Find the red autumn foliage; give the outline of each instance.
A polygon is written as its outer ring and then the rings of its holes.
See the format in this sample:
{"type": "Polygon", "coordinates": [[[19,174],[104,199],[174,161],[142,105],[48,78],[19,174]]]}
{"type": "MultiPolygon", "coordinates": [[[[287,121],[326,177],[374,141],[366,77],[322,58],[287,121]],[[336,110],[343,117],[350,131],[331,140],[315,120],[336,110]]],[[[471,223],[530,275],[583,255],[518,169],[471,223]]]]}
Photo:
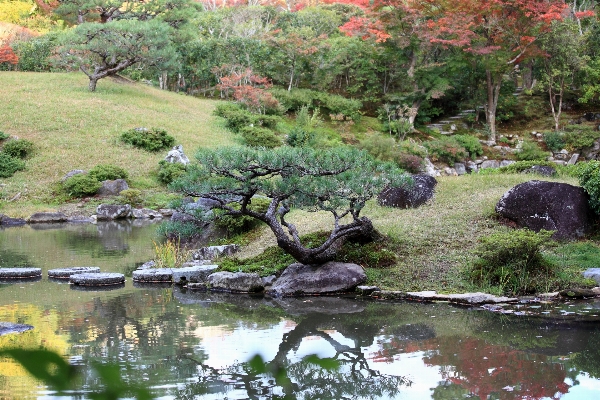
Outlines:
{"type": "Polygon", "coordinates": [[[239,66],[224,65],[222,66],[213,68],[212,72],[218,77],[220,83],[217,85],[217,89],[221,91],[222,95],[226,97],[232,96],[238,102],[245,105],[251,110],[256,112],[260,112],[270,108],[274,108],[278,106],[277,100],[266,90],[273,86],[268,78],[261,77],[253,73],[252,68],[239,66]]]}
{"type": "Polygon", "coordinates": [[[15,65],[18,63],[18,57],[14,52],[12,48],[7,44],[5,44],[0,47],[0,64],[6,63],[10,64],[15,65]]]}

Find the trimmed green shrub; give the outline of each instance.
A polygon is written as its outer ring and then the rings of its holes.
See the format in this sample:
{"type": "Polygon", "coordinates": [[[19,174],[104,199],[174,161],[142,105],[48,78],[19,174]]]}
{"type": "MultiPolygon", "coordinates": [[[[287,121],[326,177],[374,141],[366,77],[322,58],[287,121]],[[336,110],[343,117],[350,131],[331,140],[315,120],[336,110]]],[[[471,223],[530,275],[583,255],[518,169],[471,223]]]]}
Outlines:
{"type": "Polygon", "coordinates": [[[430,158],[434,161],[439,161],[451,164],[462,161],[469,156],[464,147],[453,137],[442,137],[442,138],[424,143],[425,147],[428,149],[430,158]]]}
{"type": "Polygon", "coordinates": [[[290,91],[280,88],[274,88],[269,91],[275,96],[282,106],[285,112],[298,112],[303,106],[307,106],[312,110],[318,110],[325,115],[338,115],[345,119],[359,120],[361,116],[360,111],[363,103],[358,100],[345,98],[339,95],[330,94],[323,92],[306,89],[293,89],[290,91]]]}
{"type": "Polygon", "coordinates": [[[106,165],[98,165],[93,168],[89,171],[89,176],[94,178],[101,182],[107,180],[123,179],[127,179],[128,175],[127,171],[120,167],[112,165],[104,164],[106,165]]]}
{"type": "Polygon", "coordinates": [[[159,164],[158,174],[157,174],[159,181],[165,184],[169,184],[179,177],[184,174],[186,170],[186,166],[181,163],[172,163],[162,160],[159,164]]]}
{"type": "Polygon", "coordinates": [[[149,129],[145,128],[135,128],[127,131],[121,135],[121,139],[123,142],[148,151],[154,152],[174,146],[175,141],[174,137],[168,135],[164,129],[156,128],[149,129]]]}
{"type": "Polygon", "coordinates": [[[581,187],[587,192],[590,197],[589,202],[591,208],[600,216],[600,161],[594,160],[577,164],[577,174],[581,187]]]}
{"type": "MultiPolygon", "coordinates": [[[[228,234],[238,234],[248,232],[261,224],[260,221],[248,216],[237,216],[227,215],[224,210],[213,210],[216,216],[215,221],[216,225],[225,229],[228,234]]],[[[249,207],[252,210],[263,213],[266,212],[270,204],[270,199],[257,197],[252,199],[252,201],[249,207]]],[[[239,209],[239,205],[234,205],[234,208],[239,209]]]]}
{"type": "Polygon", "coordinates": [[[550,155],[540,148],[536,143],[529,141],[524,141],[521,150],[514,155],[520,161],[527,161],[544,160],[550,155]]]}
{"type": "Polygon", "coordinates": [[[569,125],[564,128],[565,135],[564,138],[566,145],[565,147],[569,150],[573,151],[582,149],[587,147],[591,147],[596,140],[600,138],[600,131],[593,126],[585,125],[569,125]]]}
{"type": "Polygon", "coordinates": [[[242,136],[244,144],[251,147],[255,147],[274,148],[282,145],[281,138],[277,137],[275,133],[269,129],[258,127],[244,127],[240,132],[242,136]]]}
{"type": "Polygon", "coordinates": [[[0,178],[7,178],[12,176],[16,172],[25,169],[25,162],[18,158],[13,157],[10,155],[0,151],[0,178]]]}
{"type": "Polygon", "coordinates": [[[32,142],[28,140],[24,139],[13,139],[6,142],[3,146],[1,152],[15,158],[24,159],[28,156],[33,152],[34,146],[32,142]]]}
{"type": "Polygon", "coordinates": [[[475,158],[483,154],[483,148],[477,137],[470,135],[454,135],[453,137],[459,144],[463,146],[468,153],[471,158],[475,158]]]}
{"type": "Polygon", "coordinates": [[[4,140],[9,138],[11,136],[1,131],[0,132],[0,140],[4,140]]]}
{"type": "Polygon", "coordinates": [[[471,277],[474,282],[481,285],[498,286],[505,294],[520,295],[534,293],[541,290],[548,290],[547,284],[554,276],[554,266],[544,258],[541,252],[544,246],[549,244],[553,232],[542,230],[538,233],[525,229],[519,229],[506,232],[499,232],[480,238],[480,244],[473,253],[478,257],[471,272],[471,277]]]}
{"type": "Polygon", "coordinates": [[[125,189],[127,190],[123,190],[119,193],[119,197],[126,203],[133,205],[138,205],[142,204],[143,200],[142,197],[142,193],[140,190],[136,189],[125,189]]]}
{"type": "Polygon", "coordinates": [[[81,197],[92,196],[96,194],[102,185],[97,179],[87,174],[78,174],[68,178],[62,183],[62,187],[65,192],[71,197],[81,197]]]}
{"type": "Polygon", "coordinates": [[[551,151],[555,153],[561,150],[566,147],[566,143],[563,132],[550,131],[543,134],[543,138],[546,145],[551,151]]]}
{"type": "Polygon", "coordinates": [[[423,146],[413,140],[405,140],[398,143],[398,147],[400,151],[417,156],[421,158],[427,157],[427,149],[423,146]]]}
{"type": "Polygon", "coordinates": [[[301,147],[312,146],[315,142],[316,136],[314,131],[309,129],[304,128],[299,126],[294,126],[288,133],[286,138],[286,142],[289,146],[296,147],[301,147]]]}
{"type": "Polygon", "coordinates": [[[161,236],[165,237],[170,240],[175,239],[183,240],[192,239],[197,236],[202,232],[200,227],[193,222],[166,221],[157,226],[157,233],[161,236]]]}
{"type": "Polygon", "coordinates": [[[237,134],[245,127],[261,127],[271,129],[275,129],[277,125],[281,120],[280,116],[272,115],[256,114],[243,108],[237,104],[228,102],[220,104],[214,110],[214,115],[222,117],[226,120],[226,127],[237,134]]]}

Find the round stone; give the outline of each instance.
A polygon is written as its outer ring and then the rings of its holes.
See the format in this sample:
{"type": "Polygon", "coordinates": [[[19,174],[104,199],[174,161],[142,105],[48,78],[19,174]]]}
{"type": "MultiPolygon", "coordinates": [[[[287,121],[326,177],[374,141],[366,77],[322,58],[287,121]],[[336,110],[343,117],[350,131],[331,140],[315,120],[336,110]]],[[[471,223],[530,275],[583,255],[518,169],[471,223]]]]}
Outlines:
{"type": "Polygon", "coordinates": [[[40,277],[42,273],[41,268],[35,268],[28,267],[24,268],[0,268],[0,278],[5,279],[16,279],[31,278],[40,277]]]}
{"type": "Polygon", "coordinates": [[[154,282],[171,282],[173,274],[172,269],[168,268],[150,268],[152,269],[136,270],[132,272],[132,278],[134,282],[143,282],[147,283],[154,282]]]}
{"type": "Polygon", "coordinates": [[[72,275],[69,278],[70,282],[76,285],[91,286],[95,286],[114,285],[123,283],[125,279],[124,275],[119,273],[82,273],[78,274],[72,275]]]}
{"type": "Polygon", "coordinates": [[[67,268],[63,268],[53,269],[48,271],[48,277],[56,279],[69,279],[70,275],[85,273],[100,273],[100,267],[69,267],[67,268]]]}

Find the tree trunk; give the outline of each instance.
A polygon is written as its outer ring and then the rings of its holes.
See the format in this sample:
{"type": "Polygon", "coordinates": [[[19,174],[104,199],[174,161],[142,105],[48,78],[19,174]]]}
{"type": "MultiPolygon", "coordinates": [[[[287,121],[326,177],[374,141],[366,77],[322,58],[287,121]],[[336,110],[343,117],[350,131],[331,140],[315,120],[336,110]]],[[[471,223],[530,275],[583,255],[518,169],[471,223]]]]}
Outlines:
{"type": "Polygon", "coordinates": [[[486,70],[487,91],[486,122],[490,131],[490,141],[495,142],[496,140],[496,114],[502,79],[502,74],[497,73],[493,74],[491,70],[486,70]]]}
{"type": "Polygon", "coordinates": [[[89,77],[89,86],[88,84],[89,91],[93,92],[96,90],[96,86],[97,84],[98,78],[94,77],[89,77]]]}
{"type": "Polygon", "coordinates": [[[533,60],[528,60],[528,61],[522,64],[522,85],[523,89],[531,90],[532,89],[534,84],[533,73],[533,60]]]}

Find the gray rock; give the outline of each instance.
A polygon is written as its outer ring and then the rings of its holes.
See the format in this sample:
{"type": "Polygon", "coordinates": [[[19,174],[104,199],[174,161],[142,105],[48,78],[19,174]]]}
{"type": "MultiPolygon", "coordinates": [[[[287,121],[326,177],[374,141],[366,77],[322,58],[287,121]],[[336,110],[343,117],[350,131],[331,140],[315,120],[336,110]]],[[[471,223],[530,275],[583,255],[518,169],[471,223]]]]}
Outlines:
{"type": "Polygon", "coordinates": [[[210,275],[207,279],[206,283],[211,290],[233,292],[258,292],[263,290],[264,288],[262,281],[259,275],[255,273],[244,273],[240,272],[236,273],[228,272],[217,272],[210,275]]]}
{"type": "Polygon", "coordinates": [[[262,282],[264,287],[272,286],[275,281],[278,278],[274,275],[269,275],[271,276],[264,277],[262,278],[262,282]]]}
{"type": "Polygon", "coordinates": [[[173,269],[169,268],[147,268],[145,269],[139,269],[132,272],[132,278],[134,282],[152,283],[159,282],[173,282],[173,269]]]}
{"type": "Polygon", "coordinates": [[[195,260],[214,260],[224,256],[230,256],[236,253],[239,249],[239,245],[235,244],[227,244],[229,245],[214,246],[210,246],[201,248],[195,251],[191,257],[195,260]]]}
{"type": "Polygon", "coordinates": [[[393,187],[384,189],[378,196],[378,203],[382,206],[401,208],[416,208],[424,204],[433,198],[437,181],[434,177],[428,175],[420,174],[412,176],[414,183],[412,184],[407,184],[400,187],[393,187]]]}
{"type": "Polygon", "coordinates": [[[594,215],[588,203],[588,196],[582,188],[563,183],[532,180],[518,185],[506,192],[496,205],[496,212],[506,219],[513,221],[520,227],[525,227],[537,232],[542,229],[555,231],[553,237],[557,239],[580,238],[593,231],[594,215]]]}
{"type": "Polygon", "coordinates": [[[424,291],[420,292],[407,292],[405,298],[413,300],[424,301],[446,301],[463,304],[481,305],[482,304],[491,304],[506,303],[518,301],[517,298],[500,297],[481,292],[458,294],[451,294],[447,295],[438,293],[434,291],[424,291]]]}
{"type": "Polygon", "coordinates": [[[123,274],[117,273],[84,273],[80,274],[70,275],[69,282],[75,285],[88,286],[99,286],[116,285],[121,284],[125,282],[125,278],[123,274]]]}
{"type": "Polygon", "coordinates": [[[464,175],[467,173],[467,169],[464,163],[455,163],[454,166],[454,168],[456,172],[459,176],[464,175]]]}
{"type": "Polygon", "coordinates": [[[307,265],[296,263],[288,266],[272,286],[268,293],[274,296],[298,296],[316,294],[325,294],[351,292],[359,285],[366,281],[366,275],[362,267],[356,264],[332,262],[329,262],[319,266],[307,265]]]}
{"type": "Polygon", "coordinates": [[[162,219],[163,215],[159,212],[147,208],[144,208],[140,209],[132,209],[132,217],[136,219],[162,219]]]}
{"type": "Polygon", "coordinates": [[[27,220],[28,223],[58,223],[65,222],[69,219],[67,217],[64,213],[58,212],[39,212],[41,213],[36,213],[30,216],[27,220]]]}
{"type": "Polygon", "coordinates": [[[579,156],[580,155],[576,153],[574,154],[573,154],[567,163],[567,165],[575,165],[577,163],[579,156]]]}
{"type": "Polygon", "coordinates": [[[177,284],[198,283],[207,281],[208,276],[212,274],[218,269],[218,265],[195,265],[197,266],[192,266],[177,268],[172,270],[173,276],[173,282],[177,284]]]}
{"type": "Polygon", "coordinates": [[[515,161],[511,160],[504,160],[500,161],[500,162],[499,166],[502,167],[508,166],[515,163],[515,161]]]}
{"type": "Polygon", "coordinates": [[[100,273],[100,267],[69,267],[67,268],[63,268],[53,269],[48,271],[48,277],[56,279],[69,279],[71,275],[82,273],[100,273]]]}
{"type": "Polygon", "coordinates": [[[30,325],[24,324],[17,324],[9,322],[0,322],[0,336],[6,335],[7,334],[20,333],[33,329],[34,327],[30,325]]]}
{"type": "Polygon", "coordinates": [[[25,219],[17,218],[12,218],[7,216],[3,214],[0,214],[0,225],[5,226],[18,226],[27,224],[27,222],[25,219]]]}
{"type": "Polygon", "coordinates": [[[466,166],[466,168],[467,172],[471,173],[473,172],[477,172],[478,168],[477,163],[476,163],[472,161],[468,161],[465,166],[466,166]]]}
{"type": "Polygon", "coordinates": [[[487,161],[483,161],[479,167],[480,169],[495,168],[499,168],[500,166],[500,165],[499,161],[495,160],[485,160],[487,161]]]}
{"type": "Polygon", "coordinates": [[[115,196],[120,194],[124,190],[130,189],[127,183],[124,179],[117,179],[115,180],[107,180],[102,182],[102,185],[98,191],[98,194],[102,196],[115,196]]]}
{"type": "Polygon", "coordinates": [[[566,290],[563,290],[558,293],[561,297],[573,299],[577,299],[592,298],[597,296],[597,294],[594,290],[588,289],[570,289],[566,290]]]}
{"type": "Polygon", "coordinates": [[[530,168],[526,170],[523,171],[523,173],[530,173],[537,174],[543,176],[549,177],[554,176],[557,174],[556,170],[554,167],[548,166],[535,165],[530,168]]]}
{"type": "Polygon", "coordinates": [[[364,296],[369,296],[373,293],[380,290],[381,289],[376,286],[358,286],[356,289],[356,291],[359,295],[364,296]]]}
{"type": "Polygon", "coordinates": [[[177,145],[172,148],[172,150],[170,150],[164,160],[170,163],[180,163],[184,165],[188,165],[190,161],[188,157],[184,154],[182,145],[177,145]]]}
{"type": "Polygon", "coordinates": [[[583,272],[584,279],[585,278],[591,279],[595,280],[600,286],[600,268],[590,268],[583,272]]]}
{"type": "Polygon", "coordinates": [[[176,210],[170,209],[159,209],[158,212],[164,217],[171,217],[175,211],[176,210]]]}
{"type": "Polygon", "coordinates": [[[42,273],[41,268],[25,267],[23,268],[0,268],[0,278],[5,279],[23,279],[39,277],[43,274],[42,273]]]}
{"type": "Polygon", "coordinates": [[[155,268],[156,264],[157,263],[153,260],[151,260],[143,264],[139,267],[138,266],[138,270],[143,270],[148,269],[155,268]]]}
{"type": "Polygon", "coordinates": [[[99,220],[110,220],[119,219],[130,218],[132,214],[132,210],[130,204],[120,205],[99,204],[96,210],[97,218],[99,220]]]}
{"type": "Polygon", "coordinates": [[[63,182],[67,180],[69,178],[76,175],[88,173],[84,170],[78,169],[75,170],[69,171],[62,179],[61,177],[61,182],[63,182]]]}
{"type": "Polygon", "coordinates": [[[440,176],[440,174],[435,167],[435,165],[428,159],[430,158],[425,158],[424,161],[424,166],[423,171],[425,174],[433,177],[440,176]]]}

